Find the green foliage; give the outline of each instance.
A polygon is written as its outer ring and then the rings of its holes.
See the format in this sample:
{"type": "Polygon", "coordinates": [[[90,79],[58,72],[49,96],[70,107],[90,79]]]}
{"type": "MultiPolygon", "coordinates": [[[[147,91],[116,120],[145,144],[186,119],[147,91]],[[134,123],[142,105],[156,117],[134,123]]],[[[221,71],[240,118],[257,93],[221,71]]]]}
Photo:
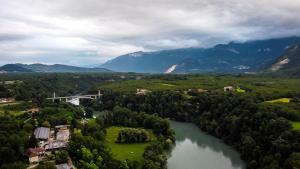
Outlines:
{"type": "Polygon", "coordinates": [[[299,130],[300,132],[300,122],[292,122],[292,125],[295,130],[299,130]]]}
{"type": "Polygon", "coordinates": [[[50,128],[51,126],[51,125],[48,121],[45,121],[41,124],[43,128],[44,127],[50,128]]]}
{"type": "Polygon", "coordinates": [[[23,129],[23,123],[13,116],[0,116],[0,167],[8,163],[14,163],[20,161],[22,161],[24,157],[23,154],[28,143],[30,134],[23,129]]]}
{"type": "Polygon", "coordinates": [[[116,140],[117,143],[132,143],[149,142],[151,139],[150,134],[145,130],[144,129],[126,128],[125,129],[121,129],[118,134],[118,136],[116,140]]]}
{"type": "Polygon", "coordinates": [[[300,167],[300,153],[292,153],[289,158],[285,161],[285,168],[288,169],[299,169],[300,167]]]}
{"type": "Polygon", "coordinates": [[[67,163],[68,161],[69,154],[68,153],[66,150],[62,150],[55,153],[55,160],[57,164],[67,163]]]}
{"type": "Polygon", "coordinates": [[[33,169],[56,169],[55,164],[56,163],[50,162],[40,162],[42,163],[39,163],[39,165],[33,169]]]}
{"type": "Polygon", "coordinates": [[[33,127],[34,128],[32,124],[28,123],[27,123],[23,125],[23,129],[27,132],[29,133],[33,131],[33,127]]]}

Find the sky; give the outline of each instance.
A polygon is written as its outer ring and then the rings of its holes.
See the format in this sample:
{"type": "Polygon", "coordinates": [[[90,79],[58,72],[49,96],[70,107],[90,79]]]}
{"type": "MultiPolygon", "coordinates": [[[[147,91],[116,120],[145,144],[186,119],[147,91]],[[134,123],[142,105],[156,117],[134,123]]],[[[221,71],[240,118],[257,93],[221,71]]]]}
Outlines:
{"type": "Polygon", "coordinates": [[[244,41],[260,39],[278,38],[288,36],[300,36],[300,0],[171,0],[0,0],[0,64],[13,63],[40,63],[53,64],[57,63],[82,66],[97,65],[123,54],[139,51],[151,51],[191,47],[210,47],[217,44],[233,41],[244,41]]]}

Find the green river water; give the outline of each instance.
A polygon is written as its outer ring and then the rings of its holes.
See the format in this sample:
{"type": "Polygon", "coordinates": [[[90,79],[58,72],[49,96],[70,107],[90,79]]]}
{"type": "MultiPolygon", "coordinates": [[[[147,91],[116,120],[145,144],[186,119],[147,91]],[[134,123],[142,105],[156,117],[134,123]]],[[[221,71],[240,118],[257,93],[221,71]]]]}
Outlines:
{"type": "Polygon", "coordinates": [[[171,121],[171,128],[175,131],[176,135],[176,144],[172,151],[168,160],[168,169],[245,169],[245,165],[244,161],[240,159],[239,153],[216,137],[211,136],[207,134],[202,131],[196,126],[194,124],[171,121]]]}

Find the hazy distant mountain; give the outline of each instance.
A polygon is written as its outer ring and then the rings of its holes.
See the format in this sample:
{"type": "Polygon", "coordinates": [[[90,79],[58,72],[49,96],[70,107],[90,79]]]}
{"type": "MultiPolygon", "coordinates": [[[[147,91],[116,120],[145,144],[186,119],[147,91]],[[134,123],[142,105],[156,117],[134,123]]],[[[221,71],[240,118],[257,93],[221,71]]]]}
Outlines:
{"type": "Polygon", "coordinates": [[[0,67],[0,72],[32,72],[32,70],[28,69],[18,65],[14,64],[5,64],[7,65],[2,65],[4,66],[0,67]]]}
{"type": "Polygon", "coordinates": [[[267,67],[267,71],[272,73],[286,75],[295,76],[300,77],[300,44],[299,44],[289,48],[284,54],[267,67]]]}
{"type": "Polygon", "coordinates": [[[164,73],[203,73],[207,72],[222,73],[239,73],[256,71],[262,67],[271,63],[288,49],[292,45],[300,43],[300,37],[289,37],[286,38],[252,41],[241,43],[232,42],[228,44],[223,44],[217,45],[211,48],[191,48],[168,50],[153,52],[137,52],[120,56],[105,63],[101,67],[107,68],[115,71],[130,72],[164,73]]]}
{"type": "Polygon", "coordinates": [[[87,68],[72,66],[57,64],[52,65],[38,64],[8,64],[1,67],[0,66],[0,71],[11,72],[110,72],[110,70],[103,68],[87,68]]]}

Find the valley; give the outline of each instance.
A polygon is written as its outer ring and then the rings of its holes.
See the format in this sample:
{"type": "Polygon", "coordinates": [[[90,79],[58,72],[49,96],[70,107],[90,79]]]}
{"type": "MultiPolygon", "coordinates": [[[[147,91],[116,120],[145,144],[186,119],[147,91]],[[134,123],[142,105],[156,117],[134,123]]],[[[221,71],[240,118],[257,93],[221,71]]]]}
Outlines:
{"type": "Polygon", "coordinates": [[[86,168],[91,165],[97,168],[120,168],[127,167],[131,169],[150,168],[162,168],[175,169],[185,167],[193,169],[200,165],[206,168],[216,167],[239,168],[250,168],[292,166],[291,158],[297,158],[297,147],[300,137],[299,125],[300,120],[299,103],[300,92],[299,87],[300,79],[247,75],[157,75],[125,73],[99,74],[77,74],[25,74],[18,76],[11,74],[1,77],[1,81],[13,80],[19,82],[15,84],[7,83],[1,83],[1,97],[13,97],[19,104],[1,105],[0,112],[2,136],[10,133],[11,137],[2,137],[1,146],[8,147],[15,151],[3,150],[7,157],[1,161],[1,167],[7,167],[17,166],[20,168],[35,165],[37,169],[47,166],[72,163],[75,167],[86,168]],[[60,125],[70,125],[70,136],[67,147],[54,152],[47,150],[39,164],[26,162],[27,157],[23,155],[22,151],[32,147],[35,143],[25,138],[32,138],[32,132],[39,127],[48,127],[52,129],[60,125]],[[79,91],[83,94],[96,93],[99,89],[103,95],[99,98],[94,100],[81,100],[79,107],[71,104],[57,101],[48,100],[44,98],[52,96],[53,90],[59,95],[72,95],[74,91],[79,91]],[[142,142],[137,142],[141,135],[132,140],[133,136],[140,133],[142,129],[150,134],[150,140],[146,139],[142,142]],[[122,131],[131,133],[130,142],[124,143],[118,142],[120,136],[126,140],[127,136],[120,134],[123,129],[133,129],[128,131],[122,131]],[[33,78],[43,80],[47,79],[51,86],[45,86],[41,83],[29,83],[33,78]],[[274,153],[281,153],[280,161],[261,162],[260,160],[274,159],[274,153]],[[286,148],[278,149],[282,144],[279,139],[284,139],[286,148]],[[182,156],[185,150],[189,151],[191,156],[182,156]],[[14,142],[8,141],[15,137],[21,138],[14,142]],[[188,163],[181,162],[181,160],[193,160],[188,163]],[[28,111],[38,110],[34,114],[28,111]],[[261,152],[261,156],[257,156],[256,152],[261,152]],[[271,143],[269,147],[262,146],[271,143]],[[185,128],[190,131],[182,132],[185,128]],[[194,147],[192,152],[188,149],[194,147]]]}

